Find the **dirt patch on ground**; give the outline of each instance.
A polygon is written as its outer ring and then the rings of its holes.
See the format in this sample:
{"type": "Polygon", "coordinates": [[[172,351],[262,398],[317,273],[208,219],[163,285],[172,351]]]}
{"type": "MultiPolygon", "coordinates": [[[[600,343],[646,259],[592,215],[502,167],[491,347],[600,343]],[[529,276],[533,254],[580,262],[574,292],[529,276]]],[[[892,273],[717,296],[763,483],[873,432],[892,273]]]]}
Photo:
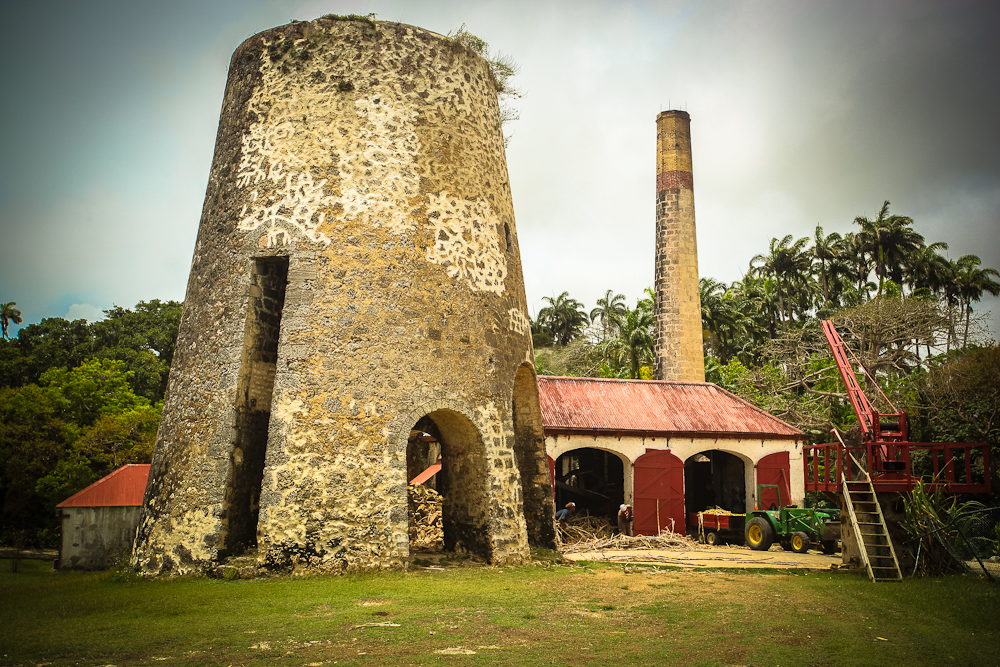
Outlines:
{"type": "Polygon", "coordinates": [[[777,545],[767,552],[754,551],[747,548],[728,545],[722,546],[700,545],[692,549],[650,550],[601,550],[564,554],[564,558],[574,561],[641,563],[676,566],[693,569],[716,568],[734,568],[803,569],[809,571],[839,569],[842,564],[841,554],[826,555],[816,552],[801,554],[783,550],[777,545]]]}

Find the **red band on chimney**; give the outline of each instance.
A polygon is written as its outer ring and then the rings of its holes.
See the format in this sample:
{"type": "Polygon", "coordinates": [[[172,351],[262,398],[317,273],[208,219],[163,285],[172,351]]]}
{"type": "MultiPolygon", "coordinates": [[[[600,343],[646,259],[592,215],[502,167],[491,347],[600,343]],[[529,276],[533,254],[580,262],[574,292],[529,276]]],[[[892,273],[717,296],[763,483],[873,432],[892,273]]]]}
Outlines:
{"type": "Polygon", "coordinates": [[[693,190],[693,177],[691,172],[685,171],[667,171],[657,175],[657,192],[668,190],[684,188],[685,189],[693,190]]]}

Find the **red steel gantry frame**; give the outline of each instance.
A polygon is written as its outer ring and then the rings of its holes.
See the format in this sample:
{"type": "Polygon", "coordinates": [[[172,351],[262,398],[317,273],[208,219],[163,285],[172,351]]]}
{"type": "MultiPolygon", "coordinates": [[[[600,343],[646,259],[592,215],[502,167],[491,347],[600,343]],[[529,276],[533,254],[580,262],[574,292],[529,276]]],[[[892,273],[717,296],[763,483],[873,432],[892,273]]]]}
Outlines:
{"type": "Polygon", "coordinates": [[[859,459],[866,462],[876,491],[909,491],[915,487],[917,480],[912,474],[912,454],[925,451],[930,460],[929,470],[932,476],[932,485],[949,492],[988,493],[990,489],[989,446],[985,443],[912,443],[908,441],[907,415],[895,407],[881,389],[875,379],[847,346],[830,321],[824,319],[822,326],[860,427],[862,443],[860,447],[847,447],[840,442],[804,447],[804,457],[806,490],[839,492],[841,475],[846,479],[854,479],[859,459]],[[891,412],[880,412],[866,394],[859,383],[852,361],[869,386],[876,388],[891,412]],[[975,469],[973,463],[981,458],[984,470],[981,474],[975,469]]]}

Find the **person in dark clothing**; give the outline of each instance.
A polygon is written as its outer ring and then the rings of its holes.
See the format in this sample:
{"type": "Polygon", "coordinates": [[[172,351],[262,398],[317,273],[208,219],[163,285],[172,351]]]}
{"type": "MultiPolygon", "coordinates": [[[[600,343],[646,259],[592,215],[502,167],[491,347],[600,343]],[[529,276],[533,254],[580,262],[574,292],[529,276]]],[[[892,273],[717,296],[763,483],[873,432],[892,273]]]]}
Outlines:
{"type": "Polygon", "coordinates": [[[632,508],[626,504],[621,504],[617,516],[618,526],[618,530],[621,535],[632,536],[632,529],[631,525],[632,521],[632,508]]]}

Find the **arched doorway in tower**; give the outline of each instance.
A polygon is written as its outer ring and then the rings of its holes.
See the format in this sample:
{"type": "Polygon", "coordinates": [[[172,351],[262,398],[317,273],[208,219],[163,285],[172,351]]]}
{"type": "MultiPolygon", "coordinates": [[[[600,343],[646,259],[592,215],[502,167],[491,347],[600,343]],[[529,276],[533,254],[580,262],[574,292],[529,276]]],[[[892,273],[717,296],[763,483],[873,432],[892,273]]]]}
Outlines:
{"type": "Polygon", "coordinates": [[[716,508],[720,508],[738,514],[746,513],[746,464],[740,457],[725,451],[709,450],[690,456],[684,463],[685,491],[685,509],[688,514],[716,508]]]}
{"type": "Polygon", "coordinates": [[[421,417],[412,427],[407,442],[407,482],[414,482],[408,486],[408,518],[412,553],[421,550],[441,550],[474,554],[486,560],[492,559],[488,528],[487,472],[485,446],[477,428],[467,417],[453,410],[441,409],[421,417]],[[441,536],[435,540],[421,539],[421,531],[426,528],[437,529],[441,536]],[[427,505],[436,503],[437,507],[419,508],[421,502],[427,505]],[[440,496],[432,502],[426,499],[440,496]]]}
{"type": "Polygon", "coordinates": [[[564,453],[556,459],[554,468],[555,488],[555,507],[561,509],[570,501],[576,504],[577,514],[603,517],[615,524],[619,507],[624,501],[624,479],[625,461],[616,453],[594,448],[580,448],[564,453]]]}

